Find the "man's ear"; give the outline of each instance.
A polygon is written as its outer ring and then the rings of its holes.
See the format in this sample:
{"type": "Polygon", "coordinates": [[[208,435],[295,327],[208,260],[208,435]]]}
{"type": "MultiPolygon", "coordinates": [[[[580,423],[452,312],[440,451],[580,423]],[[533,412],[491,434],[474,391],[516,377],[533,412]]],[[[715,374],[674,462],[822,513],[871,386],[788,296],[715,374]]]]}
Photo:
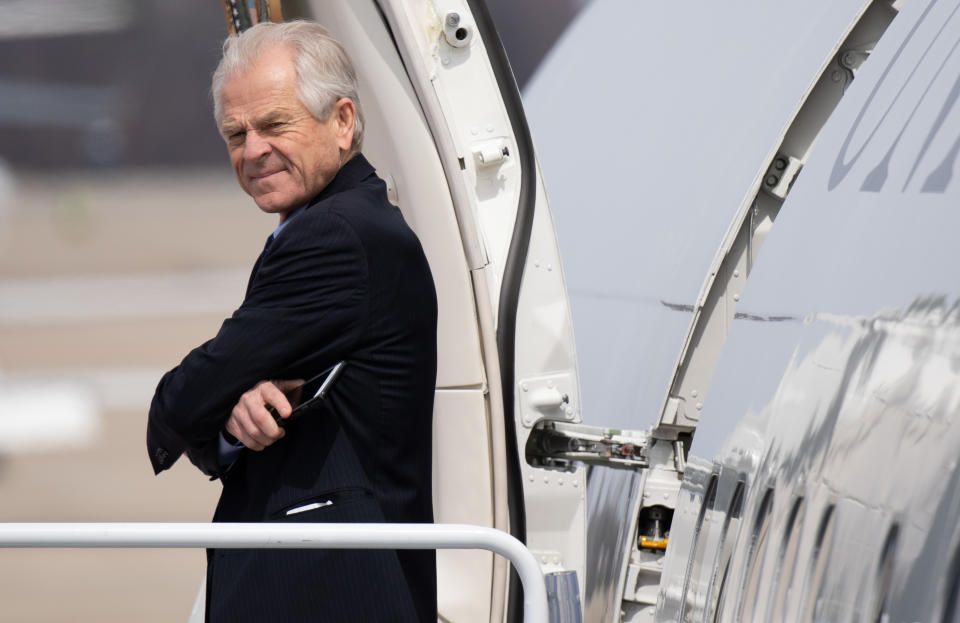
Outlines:
{"type": "Polygon", "coordinates": [[[339,99],[336,103],[332,114],[337,144],[341,151],[348,152],[352,145],[356,121],[356,108],[351,99],[345,97],[339,99]]]}

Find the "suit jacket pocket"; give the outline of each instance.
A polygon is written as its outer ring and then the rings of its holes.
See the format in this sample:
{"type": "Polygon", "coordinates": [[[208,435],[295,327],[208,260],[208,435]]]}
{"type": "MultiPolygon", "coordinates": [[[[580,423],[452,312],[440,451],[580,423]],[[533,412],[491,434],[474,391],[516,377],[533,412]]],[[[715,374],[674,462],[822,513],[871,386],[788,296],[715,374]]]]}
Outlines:
{"type": "Polygon", "coordinates": [[[288,522],[359,522],[382,521],[380,510],[371,490],[360,487],[348,487],[302,498],[269,514],[269,521],[288,522]]]}

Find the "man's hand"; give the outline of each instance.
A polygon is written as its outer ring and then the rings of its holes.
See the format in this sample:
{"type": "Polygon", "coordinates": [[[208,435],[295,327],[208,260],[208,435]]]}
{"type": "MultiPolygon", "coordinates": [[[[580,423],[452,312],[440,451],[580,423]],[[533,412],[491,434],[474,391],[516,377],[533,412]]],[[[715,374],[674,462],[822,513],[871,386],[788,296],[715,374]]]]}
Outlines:
{"type": "Polygon", "coordinates": [[[302,383],[302,380],[282,380],[280,381],[263,381],[242,395],[234,407],[224,429],[250,450],[261,451],[283,437],[286,432],[276,424],[273,416],[264,405],[270,404],[284,419],[290,416],[292,409],[284,393],[302,383]]]}

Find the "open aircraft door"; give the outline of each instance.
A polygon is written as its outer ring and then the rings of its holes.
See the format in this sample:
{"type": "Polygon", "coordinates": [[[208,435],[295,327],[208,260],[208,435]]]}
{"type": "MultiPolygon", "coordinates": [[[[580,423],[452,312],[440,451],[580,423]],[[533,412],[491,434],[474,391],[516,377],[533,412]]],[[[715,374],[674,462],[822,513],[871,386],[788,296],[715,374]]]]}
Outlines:
{"type": "MultiPolygon", "coordinates": [[[[579,385],[570,313],[554,228],[516,83],[486,7],[480,1],[366,0],[283,1],[283,19],[308,18],[323,24],[350,51],[360,75],[360,99],[366,118],[364,153],[387,184],[390,196],[421,239],[433,273],[439,300],[438,370],[434,432],[434,493],[436,522],[486,525],[511,533],[527,545],[562,588],[563,598],[573,605],[581,602],[585,568],[585,467],[570,458],[587,458],[609,451],[602,435],[570,443],[570,431],[580,420],[579,385]],[[556,452],[556,458],[543,456],[542,448],[556,452]]],[[[521,586],[511,579],[505,561],[485,552],[438,551],[438,590],[440,619],[459,622],[521,620],[521,586]]],[[[227,19],[233,28],[276,16],[275,3],[227,2],[227,19]]]]}
{"type": "Polygon", "coordinates": [[[901,2],[856,0],[786,5],[755,0],[735,3],[644,3],[598,0],[587,6],[546,58],[524,93],[551,188],[566,264],[566,282],[576,320],[585,421],[649,430],[649,435],[630,434],[634,460],[645,466],[638,476],[601,468],[590,473],[588,550],[591,564],[584,619],[622,622],[709,620],[704,612],[725,565],[711,568],[702,554],[720,529],[703,538],[689,527],[720,520],[703,512],[711,499],[722,500],[735,516],[743,493],[735,479],[721,479],[719,486],[687,453],[721,443],[737,419],[711,408],[708,394],[729,329],[735,323],[774,324],[788,320],[776,309],[741,305],[740,297],[766,239],[823,126],[895,15],[901,2]],[[583,120],[584,101],[591,97],[614,131],[612,137],[583,120]],[[584,145],[590,148],[597,158],[584,158],[584,145]],[[699,576],[687,570],[706,566],[699,576]],[[684,594],[697,596],[681,604],[684,594]]]}

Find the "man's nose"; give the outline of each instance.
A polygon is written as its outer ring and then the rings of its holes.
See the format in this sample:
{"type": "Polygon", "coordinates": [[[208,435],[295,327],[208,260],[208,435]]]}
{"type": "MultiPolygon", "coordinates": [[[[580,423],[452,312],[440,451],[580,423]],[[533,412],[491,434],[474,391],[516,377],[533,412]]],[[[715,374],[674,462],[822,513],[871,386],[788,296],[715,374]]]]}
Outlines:
{"type": "Polygon", "coordinates": [[[271,148],[268,142],[255,131],[248,131],[245,138],[244,147],[244,159],[248,161],[256,161],[265,155],[270,152],[271,148]]]}

